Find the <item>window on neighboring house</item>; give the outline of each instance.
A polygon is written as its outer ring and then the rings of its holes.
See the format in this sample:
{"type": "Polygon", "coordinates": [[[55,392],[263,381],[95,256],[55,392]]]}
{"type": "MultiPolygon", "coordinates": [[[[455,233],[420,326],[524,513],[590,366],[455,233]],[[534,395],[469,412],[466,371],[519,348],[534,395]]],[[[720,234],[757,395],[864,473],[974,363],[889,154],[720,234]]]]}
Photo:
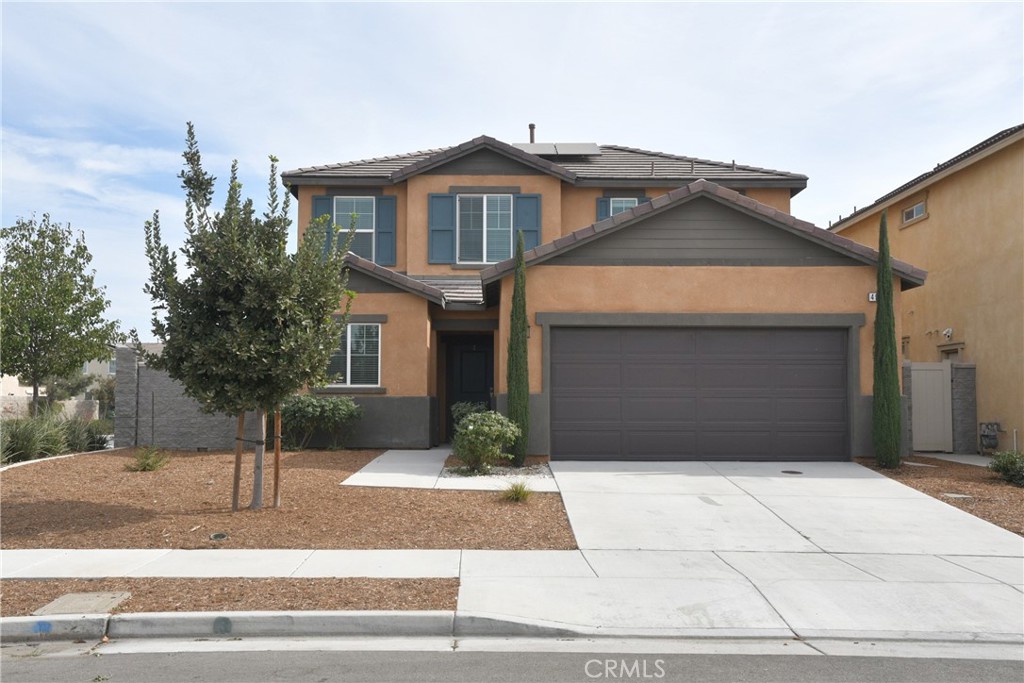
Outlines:
{"type": "Polygon", "coordinates": [[[116,368],[117,366],[116,361],[116,357],[110,359],[108,366],[108,375],[116,375],[116,368]]]}
{"type": "Polygon", "coordinates": [[[610,215],[615,215],[638,206],[638,198],[610,198],[609,203],[610,215]]]}
{"type": "Polygon", "coordinates": [[[380,324],[354,323],[348,325],[341,338],[338,349],[331,357],[328,367],[329,384],[335,386],[380,386],[380,324]]]}
{"type": "Polygon", "coordinates": [[[346,235],[355,218],[355,233],[349,248],[352,253],[372,261],[374,257],[375,202],[374,197],[351,197],[339,196],[334,198],[334,210],[333,221],[338,226],[342,240],[346,235]]]}
{"type": "Polygon", "coordinates": [[[458,263],[494,263],[510,258],[512,253],[512,195],[458,195],[457,200],[457,217],[458,263]]]}
{"type": "Polygon", "coordinates": [[[922,217],[925,215],[925,201],[921,201],[907,208],[902,211],[902,222],[905,224],[922,217]]]}

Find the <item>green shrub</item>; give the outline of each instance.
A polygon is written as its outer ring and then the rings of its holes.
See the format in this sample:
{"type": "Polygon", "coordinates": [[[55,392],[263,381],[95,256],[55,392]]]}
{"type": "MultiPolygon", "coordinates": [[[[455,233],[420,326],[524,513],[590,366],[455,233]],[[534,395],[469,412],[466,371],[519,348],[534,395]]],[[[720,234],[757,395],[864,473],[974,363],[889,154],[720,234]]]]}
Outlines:
{"type": "Polygon", "coordinates": [[[478,413],[472,413],[464,417],[459,423],[453,442],[453,454],[461,460],[471,471],[479,473],[488,471],[500,459],[511,459],[512,455],[503,453],[503,449],[511,445],[520,434],[519,428],[505,417],[496,412],[489,411],[478,413]]]}
{"type": "Polygon", "coordinates": [[[510,483],[502,492],[502,498],[507,501],[519,503],[526,502],[533,492],[525,480],[517,480],[510,483]]]}
{"type": "Polygon", "coordinates": [[[78,453],[90,450],[91,436],[89,429],[89,422],[80,418],[68,418],[60,421],[59,424],[63,432],[66,444],[67,453],[78,453]]]}
{"type": "Polygon", "coordinates": [[[114,430],[112,422],[108,420],[101,419],[92,421],[88,424],[89,442],[89,446],[87,450],[91,451],[107,449],[107,436],[113,434],[114,430]]]}
{"type": "Polygon", "coordinates": [[[995,453],[991,462],[989,468],[997,473],[1004,479],[1018,486],[1024,486],[1024,453],[1017,451],[1005,451],[995,453]]]}
{"type": "Polygon", "coordinates": [[[134,461],[126,464],[125,469],[129,471],[138,472],[148,472],[157,470],[167,464],[169,457],[164,454],[157,448],[153,446],[148,446],[138,449],[134,455],[134,461]]]}
{"type": "Polygon", "coordinates": [[[484,402],[455,402],[451,407],[451,413],[455,430],[457,431],[462,420],[468,415],[478,413],[487,412],[489,408],[484,402]]]}
{"type": "Polygon", "coordinates": [[[0,428],[0,460],[5,463],[11,463],[58,455],[68,452],[68,446],[61,420],[45,410],[38,416],[5,420],[0,428]]]}
{"type": "Polygon", "coordinates": [[[349,437],[354,424],[362,415],[362,409],[349,397],[326,397],[308,394],[292,396],[282,404],[282,437],[288,448],[306,449],[315,432],[320,431],[326,432],[330,438],[330,448],[342,448],[349,437]]]}

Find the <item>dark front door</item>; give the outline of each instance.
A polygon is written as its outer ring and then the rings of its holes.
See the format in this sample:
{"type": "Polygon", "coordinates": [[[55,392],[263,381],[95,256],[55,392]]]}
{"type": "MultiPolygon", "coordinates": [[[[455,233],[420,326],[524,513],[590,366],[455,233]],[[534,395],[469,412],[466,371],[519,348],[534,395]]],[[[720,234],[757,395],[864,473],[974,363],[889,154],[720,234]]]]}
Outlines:
{"type": "Polygon", "coordinates": [[[494,383],[493,335],[489,334],[453,335],[447,339],[445,413],[446,432],[449,441],[453,433],[453,427],[450,408],[456,402],[481,402],[490,406],[494,383]]]}

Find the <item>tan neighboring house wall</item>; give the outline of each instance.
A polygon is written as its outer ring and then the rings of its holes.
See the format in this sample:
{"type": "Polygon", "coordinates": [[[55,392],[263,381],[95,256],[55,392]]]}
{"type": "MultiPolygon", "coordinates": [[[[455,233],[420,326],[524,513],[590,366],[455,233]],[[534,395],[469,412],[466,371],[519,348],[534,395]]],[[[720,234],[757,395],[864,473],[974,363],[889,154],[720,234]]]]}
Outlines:
{"type": "Polygon", "coordinates": [[[903,293],[902,334],[905,361],[936,362],[947,359],[977,365],[977,417],[980,422],[999,422],[1005,431],[1000,437],[1000,448],[1012,448],[1013,431],[1018,430],[1018,448],[1024,431],[1024,130],[1019,129],[955,163],[834,225],[831,231],[876,249],[881,212],[886,212],[891,251],[895,258],[910,262],[929,272],[926,285],[903,293]],[[903,212],[924,201],[924,215],[904,222],[903,212]]]}

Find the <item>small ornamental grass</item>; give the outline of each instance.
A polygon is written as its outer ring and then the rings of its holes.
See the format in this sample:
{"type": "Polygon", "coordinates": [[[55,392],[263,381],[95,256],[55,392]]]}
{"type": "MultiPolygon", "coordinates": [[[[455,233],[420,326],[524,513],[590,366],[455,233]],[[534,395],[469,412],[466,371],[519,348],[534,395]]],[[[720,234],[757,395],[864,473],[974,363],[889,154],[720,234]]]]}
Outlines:
{"type": "Polygon", "coordinates": [[[0,462],[5,464],[72,453],[100,450],[106,447],[106,437],[94,423],[78,418],[63,418],[50,412],[44,412],[37,416],[4,420],[0,425],[0,462]]]}
{"type": "Polygon", "coordinates": [[[512,458],[511,454],[503,453],[504,449],[510,446],[520,434],[519,428],[504,416],[492,411],[468,414],[458,424],[453,443],[453,454],[462,461],[470,472],[479,474],[488,472],[499,460],[512,458]]]}
{"type": "Polygon", "coordinates": [[[151,446],[147,446],[139,449],[134,456],[134,461],[126,464],[125,469],[134,472],[148,472],[155,471],[163,467],[169,461],[169,457],[161,452],[158,448],[151,446]]]}
{"type": "Polygon", "coordinates": [[[533,492],[525,480],[517,480],[510,483],[501,493],[502,499],[510,502],[519,503],[526,503],[533,492]]]}
{"type": "Polygon", "coordinates": [[[989,468],[997,473],[1004,479],[1015,485],[1024,487],[1024,453],[1017,451],[1006,451],[993,454],[993,461],[989,464],[989,468]]]}

